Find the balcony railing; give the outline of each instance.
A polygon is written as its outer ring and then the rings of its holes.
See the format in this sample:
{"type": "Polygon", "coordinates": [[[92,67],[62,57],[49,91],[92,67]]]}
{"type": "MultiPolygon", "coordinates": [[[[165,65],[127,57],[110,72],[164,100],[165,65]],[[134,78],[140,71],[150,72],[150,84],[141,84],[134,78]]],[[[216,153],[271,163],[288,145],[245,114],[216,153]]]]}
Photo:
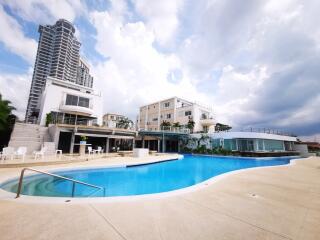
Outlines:
{"type": "Polygon", "coordinates": [[[60,118],[54,119],[50,122],[53,124],[57,124],[74,125],[91,126],[95,124],[92,124],[92,119],[80,119],[73,117],[63,117],[65,118],[60,118]]]}
{"type": "Polygon", "coordinates": [[[60,104],[59,110],[60,109],[61,111],[70,112],[76,112],[92,115],[93,113],[93,109],[92,105],[89,105],[89,107],[85,107],[73,105],[60,104]]]}
{"type": "Polygon", "coordinates": [[[183,127],[178,127],[166,126],[162,126],[160,130],[156,130],[146,129],[140,128],[139,131],[156,132],[162,132],[173,133],[188,134],[190,133],[190,129],[183,127]]]}
{"type": "Polygon", "coordinates": [[[247,128],[239,130],[242,132],[251,132],[262,133],[273,134],[286,136],[297,137],[297,136],[292,133],[290,133],[278,130],[267,128],[247,128]]]}

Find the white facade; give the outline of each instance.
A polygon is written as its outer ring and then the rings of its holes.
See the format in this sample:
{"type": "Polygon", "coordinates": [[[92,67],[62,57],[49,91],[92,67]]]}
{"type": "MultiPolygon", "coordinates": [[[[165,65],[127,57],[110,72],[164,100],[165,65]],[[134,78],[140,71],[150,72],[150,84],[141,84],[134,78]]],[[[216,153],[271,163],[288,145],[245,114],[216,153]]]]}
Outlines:
{"type": "MultiPolygon", "coordinates": [[[[69,82],[59,80],[48,76],[45,89],[41,96],[41,101],[40,112],[39,116],[38,123],[43,126],[46,124],[46,114],[51,112],[64,114],[68,114],[80,119],[81,118],[89,119],[88,124],[95,123],[101,125],[102,123],[102,99],[101,94],[96,93],[93,89],[69,82]],[[74,101],[67,100],[67,97],[72,100],[73,98],[74,101]]],[[[61,118],[59,123],[64,123],[65,119],[61,118]]]]}
{"type": "MultiPolygon", "coordinates": [[[[103,115],[103,125],[109,128],[117,128],[118,126],[119,121],[125,119],[129,119],[126,116],[118,114],[110,113],[106,113],[108,114],[103,115]]],[[[132,128],[132,126],[128,127],[131,128],[132,128]]]]}
{"type": "MultiPolygon", "coordinates": [[[[244,152],[277,152],[294,151],[294,143],[297,142],[297,138],[292,136],[283,135],[260,132],[227,132],[217,132],[207,135],[209,138],[206,139],[204,145],[207,145],[208,148],[214,147],[221,147],[228,150],[244,152]]],[[[193,134],[191,136],[199,139],[201,138],[201,134],[193,134]]]]}
{"type": "Polygon", "coordinates": [[[297,138],[295,137],[283,135],[273,134],[257,132],[232,132],[233,131],[228,132],[224,131],[225,132],[214,132],[216,133],[209,135],[213,138],[230,139],[261,139],[278,140],[283,141],[296,142],[297,140],[297,138]]]}
{"type": "Polygon", "coordinates": [[[141,107],[140,108],[137,124],[139,129],[150,130],[161,130],[161,123],[165,121],[171,123],[171,125],[178,122],[181,126],[186,126],[190,120],[194,121],[195,125],[193,131],[196,132],[207,132],[211,133],[214,132],[214,128],[215,122],[213,118],[213,112],[211,108],[203,106],[199,104],[190,102],[180,98],[175,97],[168,99],[164,100],[141,107]]]}

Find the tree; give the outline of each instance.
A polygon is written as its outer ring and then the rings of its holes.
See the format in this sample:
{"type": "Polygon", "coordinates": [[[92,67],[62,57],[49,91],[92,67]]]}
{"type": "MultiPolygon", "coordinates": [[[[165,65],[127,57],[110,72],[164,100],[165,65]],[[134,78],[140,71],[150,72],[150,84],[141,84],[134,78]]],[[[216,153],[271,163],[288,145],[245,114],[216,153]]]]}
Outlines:
{"type": "Polygon", "coordinates": [[[175,122],[175,124],[174,122],[172,126],[176,128],[182,127],[181,126],[179,122],[175,122]]]}
{"type": "Polygon", "coordinates": [[[217,123],[215,126],[215,131],[219,132],[220,131],[227,131],[231,129],[232,129],[232,127],[228,125],[220,123],[217,123]]]}
{"type": "Polygon", "coordinates": [[[0,141],[0,149],[1,149],[8,144],[10,137],[14,124],[16,117],[12,112],[12,111],[16,109],[12,106],[10,101],[2,99],[2,95],[0,94],[0,141]]]}
{"type": "Polygon", "coordinates": [[[49,124],[52,123],[53,119],[52,118],[52,114],[51,113],[47,113],[46,116],[46,126],[48,127],[49,124]]]}
{"type": "Polygon", "coordinates": [[[164,120],[160,125],[162,129],[166,127],[171,127],[171,123],[167,121],[164,120]]]}
{"type": "Polygon", "coordinates": [[[133,121],[127,118],[122,118],[122,120],[121,118],[117,124],[117,128],[122,128],[127,129],[131,126],[133,125],[133,121]]]}
{"type": "Polygon", "coordinates": [[[190,119],[187,124],[187,128],[190,129],[191,134],[192,133],[194,128],[195,122],[194,121],[190,119]]]}

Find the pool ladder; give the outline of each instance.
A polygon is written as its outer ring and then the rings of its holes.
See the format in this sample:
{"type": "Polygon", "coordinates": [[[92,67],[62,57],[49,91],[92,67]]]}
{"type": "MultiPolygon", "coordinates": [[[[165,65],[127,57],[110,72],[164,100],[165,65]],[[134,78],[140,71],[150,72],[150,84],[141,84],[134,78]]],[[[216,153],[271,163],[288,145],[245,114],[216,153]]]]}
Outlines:
{"type": "Polygon", "coordinates": [[[103,192],[103,196],[105,196],[105,188],[103,187],[94,185],[80,181],[65,177],[47,172],[38,170],[33,168],[23,168],[20,175],[18,189],[17,191],[16,198],[19,198],[21,193],[23,182],[24,174],[26,170],[27,170],[43,174],[51,176],[72,182],[72,192],[71,197],[74,197],[75,191],[75,184],[79,184],[87,186],[98,189],[89,195],[90,196],[97,192],[102,190],[103,192]]]}

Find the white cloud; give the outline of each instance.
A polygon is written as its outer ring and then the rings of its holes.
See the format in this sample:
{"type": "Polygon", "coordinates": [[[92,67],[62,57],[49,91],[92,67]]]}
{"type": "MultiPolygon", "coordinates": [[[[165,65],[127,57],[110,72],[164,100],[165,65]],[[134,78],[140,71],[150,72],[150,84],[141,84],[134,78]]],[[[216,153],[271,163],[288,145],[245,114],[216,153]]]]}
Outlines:
{"type": "Polygon", "coordinates": [[[105,110],[113,112],[121,111],[122,113],[126,113],[133,117],[138,113],[138,107],[149,102],[156,101],[160,99],[177,95],[183,97],[193,100],[198,99],[204,99],[204,95],[199,94],[195,87],[184,73],[182,78],[178,83],[174,83],[167,80],[167,76],[171,70],[180,69],[180,60],[175,54],[164,54],[157,51],[153,46],[155,36],[153,31],[149,30],[143,22],[125,23],[121,15],[126,11],[114,12],[112,8],[110,11],[91,13],[91,20],[97,31],[97,39],[96,50],[104,56],[110,58],[106,61],[96,65],[92,68],[95,78],[95,83],[97,87],[103,91],[105,98],[105,110]]]}
{"type": "Polygon", "coordinates": [[[30,88],[30,84],[32,76],[32,69],[30,68],[27,74],[1,74],[0,77],[0,85],[1,93],[4,99],[11,100],[12,104],[16,109],[13,114],[16,114],[20,120],[23,120],[25,116],[25,112],[26,110],[28,97],[30,88]]]}
{"type": "Polygon", "coordinates": [[[176,33],[177,29],[179,26],[179,18],[178,16],[179,12],[183,6],[183,0],[166,0],[158,1],[138,0],[134,0],[136,10],[140,15],[146,19],[147,28],[154,32],[156,40],[162,45],[168,44],[169,41],[173,38],[176,33]]]}
{"type": "Polygon", "coordinates": [[[225,122],[232,125],[236,127],[240,124],[239,120],[250,118],[252,119],[257,118],[258,114],[249,108],[248,105],[259,93],[263,87],[263,85],[267,78],[266,67],[264,66],[255,66],[250,72],[246,73],[242,73],[238,71],[232,66],[229,65],[223,68],[222,75],[218,81],[217,88],[213,96],[217,118],[220,121],[225,122]]]}
{"type": "Polygon", "coordinates": [[[5,12],[2,6],[0,4],[0,27],[1,31],[0,32],[0,41],[5,45],[7,49],[13,53],[18,55],[25,59],[28,63],[32,64],[34,61],[36,53],[37,45],[36,41],[25,36],[22,28],[16,20],[5,12]]]}
{"type": "Polygon", "coordinates": [[[50,24],[60,18],[66,19],[72,22],[76,17],[78,15],[84,14],[86,11],[86,7],[82,0],[77,0],[30,0],[26,1],[14,0],[3,0],[4,4],[8,6],[22,18],[25,20],[33,22],[40,24],[50,24]]]}

